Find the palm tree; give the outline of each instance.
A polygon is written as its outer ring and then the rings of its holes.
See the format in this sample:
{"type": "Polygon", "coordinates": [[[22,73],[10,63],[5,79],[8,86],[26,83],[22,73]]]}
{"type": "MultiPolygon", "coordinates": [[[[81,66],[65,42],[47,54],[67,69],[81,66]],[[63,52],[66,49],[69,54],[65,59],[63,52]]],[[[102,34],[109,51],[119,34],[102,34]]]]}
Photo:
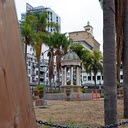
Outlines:
{"type": "Polygon", "coordinates": [[[38,65],[38,85],[40,85],[40,60],[42,48],[42,44],[46,42],[49,38],[47,34],[43,32],[40,32],[40,31],[36,33],[34,37],[35,38],[35,42],[33,46],[36,52],[36,54],[38,65]]]}
{"type": "Polygon", "coordinates": [[[103,34],[103,65],[104,87],[104,105],[105,121],[105,125],[117,123],[117,87],[116,70],[116,53],[115,30],[115,0],[103,0],[103,14],[104,18],[103,19],[104,23],[103,34]]]}
{"type": "MultiPolygon", "coordinates": [[[[121,83],[120,82],[120,69],[122,60],[123,48],[123,37],[124,39],[123,34],[123,28],[124,14],[124,5],[126,4],[125,0],[115,0],[115,13],[114,11],[115,15],[116,30],[116,45],[117,43],[116,48],[117,62],[117,82],[121,83]]],[[[102,8],[103,6],[103,0],[99,0],[99,1],[101,5],[102,8]]],[[[119,89],[119,84],[118,87],[119,89]]]]}
{"type": "Polygon", "coordinates": [[[83,53],[83,51],[84,47],[79,43],[73,43],[70,47],[70,49],[78,55],[81,60],[83,53]]]}
{"type": "Polygon", "coordinates": [[[54,34],[50,34],[49,39],[49,41],[48,39],[46,44],[49,46],[50,51],[49,51],[47,56],[49,57],[49,65],[50,63],[49,72],[49,79],[50,93],[52,89],[51,80],[53,79],[54,81],[54,50],[53,46],[54,42],[54,34]],[[51,56],[51,54],[52,54],[52,55],[51,56]]]}
{"type": "Polygon", "coordinates": [[[25,62],[27,59],[27,46],[32,44],[33,40],[33,28],[31,23],[28,17],[26,17],[24,21],[20,22],[20,26],[21,34],[23,38],[23,42],[25,45],[25,62]]]}
{"type": "MultiPolygon", "coordinates": [[[[39,55],[36,56],[40,57],[41,54],[41,50],[43,42],[43,39],[42,37],[44,36],[44,38],[48,39],[48,36],[46,36],[50,34],[46,29],[46,27],[50,26],[53,27],[55,32],[58,32],[60,28],[61,27],[57,24],[53,22],[49,22],[49,23],[47,22],[48,18],[48,14],[45,10],[42,14],[38,13],[33,13],[28,15],[28,17],[31,21],[32,22],[34,27],[35,33],[36,33],[38,34],[34,37],[39,37],[40,34],[41,38],[40,38],[42,41],[38,42],[35,43],[35,47],[34,48],[36,47],[38,50],[35,49],[37,54],[39,55]],[[39,52],[40,54],[38,54],[39,52]],[[40,46],[37,46],[38,45],[40,46]]],[[[39,60],[41,59],[37,58],[38,60],[39,65],[38,66],[38,79],[39,77],[38,81],[38,85],[40,82],[39,82],[40,80],[40,67],[39,69],[40,64],[39,60]]],[[[45,40],[45,43],[49,41],[45,40]]],[[[51,65],[52,67],[52,63],[53,63],[52,61],[51,65]]],[[[48,45],[47,43],[46,45],[48,45]]],[[[50,58],[49,59],[50,61],[50,58]]]]}
{"type": "Polygon", "coordinates": [[[97,51],[93,51],[93,54],[87,51],[87,52],[84,53],[82,57],[83,62],[84,66],[85,69],[87,73],[91,74],[91,72],[92,70],[94,74],[95,88],[96,90],[96,77],[98,70],[101,72],[102,75],[103,69],[103,65],[102,67],[103,59],[101,52],[97,51]]]}
{"type": "Polygon", "coordinates": [[[66,37],[66,34],[54,33],[54,44],[53,45],[54,49],[56,49],[55,53],[56,59],[56,66],[57,76],[58,80],[57,81],[59,89],[60,91],[60,79],[61,65],[61,59],[64,54],[64,50],[66,54],[67,49],[70,44],[71,40],[66,37]]]}
{"type": "Polygon", "coordinates": [[[62,49],[64,53],[64,55],[68,53],[68,49],[70,45],[73,41],[73,40],[67,37],[65,37],[65,41],[62,45],[62,49]]]}
{"type": "Polygon", "coordinates": [[[128,118],[128,36],[127,38],[128,30],[128,23],[127,25],[128,19],[128,0],[124,1],[127,2],[125,4],[124,19],[124,35],[123,50],[123,80],[124,94],[124,118],[128,118]]]}
{"type": "MultiPolygon", "coordinates": [[[[127,0],[115,0],[115,8],[116,12],[115,10],[116,21],[115,19],[116,24],[116,28],[117,50],[117,81],[120,82],[120,67],[122,60],[123,57],[123,72],[124,76],[123,78],[124,94],[124,118],[128,118],[128,109],[127,111],[128,105],[128,97],[127,90],[128,80],[126,70],[127,72],[126,68],[127,70],[127,65],[126,63],[127,57],[126,53],[127,53],[128,53],[128,51],[126,52],[127,49],[127,45],[126,47],[127,41],[127,32],[126,28],[127,30],[127,23],[126,25],[127,18],[127,14],[126,16],[127,12],[127,0]]],[[[99,0],[102,1],[104,0],[99,0]]]]}

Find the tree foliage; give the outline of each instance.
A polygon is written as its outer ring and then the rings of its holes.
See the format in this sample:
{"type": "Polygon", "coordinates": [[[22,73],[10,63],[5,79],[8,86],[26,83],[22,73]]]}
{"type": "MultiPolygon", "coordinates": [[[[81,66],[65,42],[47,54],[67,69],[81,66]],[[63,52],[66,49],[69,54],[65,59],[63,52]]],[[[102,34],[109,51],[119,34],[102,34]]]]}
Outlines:
{"type": "Polygon", "coordinates": [[[93,53],[87,52],[84,53],[82,57],[83,62],[85,70],[87,70],[85,71],[91,75],[92,70],[94,74],[95,88],[96,90],[96,76],[98,71],[100,71],[102,75],[103,71],[103,59],[102,55],[100,51],[95,51],[94,49],[93,53]]]}

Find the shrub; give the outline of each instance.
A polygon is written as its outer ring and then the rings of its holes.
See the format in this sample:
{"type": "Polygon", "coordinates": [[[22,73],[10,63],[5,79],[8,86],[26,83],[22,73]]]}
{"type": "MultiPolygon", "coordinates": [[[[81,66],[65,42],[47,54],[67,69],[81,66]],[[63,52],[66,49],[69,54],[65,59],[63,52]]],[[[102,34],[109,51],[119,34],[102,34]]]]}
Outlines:
{"type": "Polygon", "coordinates": [[[43,85],[38,85],[37,88],[38,91],[43,91],[44,87],[43,85]]]}
{"type": "Polygon", "coordinates": [[[103,98],[104,98],[104,94],[101,94],[100,97],[103,98]]]}
{"type": "Polygon", "coordinates": [[[83,87],[82,92],[83,93],[87,92],[86,91],[83,87]]]}

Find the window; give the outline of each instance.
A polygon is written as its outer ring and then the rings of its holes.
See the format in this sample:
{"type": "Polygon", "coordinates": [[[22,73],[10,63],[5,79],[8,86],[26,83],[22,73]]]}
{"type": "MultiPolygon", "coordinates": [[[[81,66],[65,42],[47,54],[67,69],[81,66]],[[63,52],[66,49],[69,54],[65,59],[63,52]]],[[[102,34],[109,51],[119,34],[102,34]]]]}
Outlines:
{"type": "Polygon", "coordinates": [[[52,28],[51,31],[52,33],[52,28]]]}
{"type": "Polygon", "coordinates": [[[29,78],[29,83],[30,81],[30,76],[29,78]]]}
{"type": "Polygon", "coordinates": [[[30,51],[32,51],[32,48],[30,48],[30,51]]]}
{"type": "Polygon", "coordinates": [[[34,82],[34,77],[32,77],[32,82],[34,82]]]}
{"type": "Polygon", "coordinates": [[[56,17],[56,22],[58,22],[58,17],[56,17]]]}
{"type": "Polygon", "coordinates": [[[93,75],[93,80],[95,80],[94,76],[93,75]]]}
{"type": "Polygon", "coordinates": [[[103,77],[102,75],[102,79],[103,81],[103,77]]]}
{"type": "Polygon", "coordinates": [[[119,76],[122,78],[120,79],[123,79],[123,75],[119,76]]]}
{"type": "Polygon", "coordinates": [[[88,76],[88,81],[91,81],[91,76],[88,76]]]}
{"type": "Polygon", "coordinates": [[[30,69],[28,69],[28,74],[30,74],[30,69]]]}
{"type": "Polygon", "coordinates": [[[40,77],[40,81],[43,82],[45,80],[41,78],[40,77]]]}
{"type": "Polygon", "coordinates": [[[83,81],[86,81],[87,79],[87,77],[85,76],[83,76],[83,81]]]}
{"type": "Polygon", "coordinates": [[[36,71],[36,75],[38,75],[38,71],[36,71]]]}
{"type": "Polygon", "coordinates": [[[97,76],[97,80],[100,80],[100,76],[97,76]]]}
{"type": "Polygon", "coordinates": [[[25,19],[25,14],[21,14],[21,18],[22,20],[25,19]]]}
{"type": "Polygon", "coordinates": [[[28,65],[30,66],[30,61],[28,62],[29,64],[28,65]]]}

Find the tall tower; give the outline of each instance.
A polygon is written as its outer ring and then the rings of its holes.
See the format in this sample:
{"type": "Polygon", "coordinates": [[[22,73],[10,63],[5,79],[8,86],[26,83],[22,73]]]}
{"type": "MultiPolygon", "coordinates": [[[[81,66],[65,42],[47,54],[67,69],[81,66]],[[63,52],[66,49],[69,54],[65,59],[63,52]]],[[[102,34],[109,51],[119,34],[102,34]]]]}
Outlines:
{"type": "Polygon", "coordinates": [[[84,26],[85,31],[91,34],[92,36],[93,34],[93,28],[94,27],[90,26],[90,22],[88,21],[86,26],[84,26]]]}

